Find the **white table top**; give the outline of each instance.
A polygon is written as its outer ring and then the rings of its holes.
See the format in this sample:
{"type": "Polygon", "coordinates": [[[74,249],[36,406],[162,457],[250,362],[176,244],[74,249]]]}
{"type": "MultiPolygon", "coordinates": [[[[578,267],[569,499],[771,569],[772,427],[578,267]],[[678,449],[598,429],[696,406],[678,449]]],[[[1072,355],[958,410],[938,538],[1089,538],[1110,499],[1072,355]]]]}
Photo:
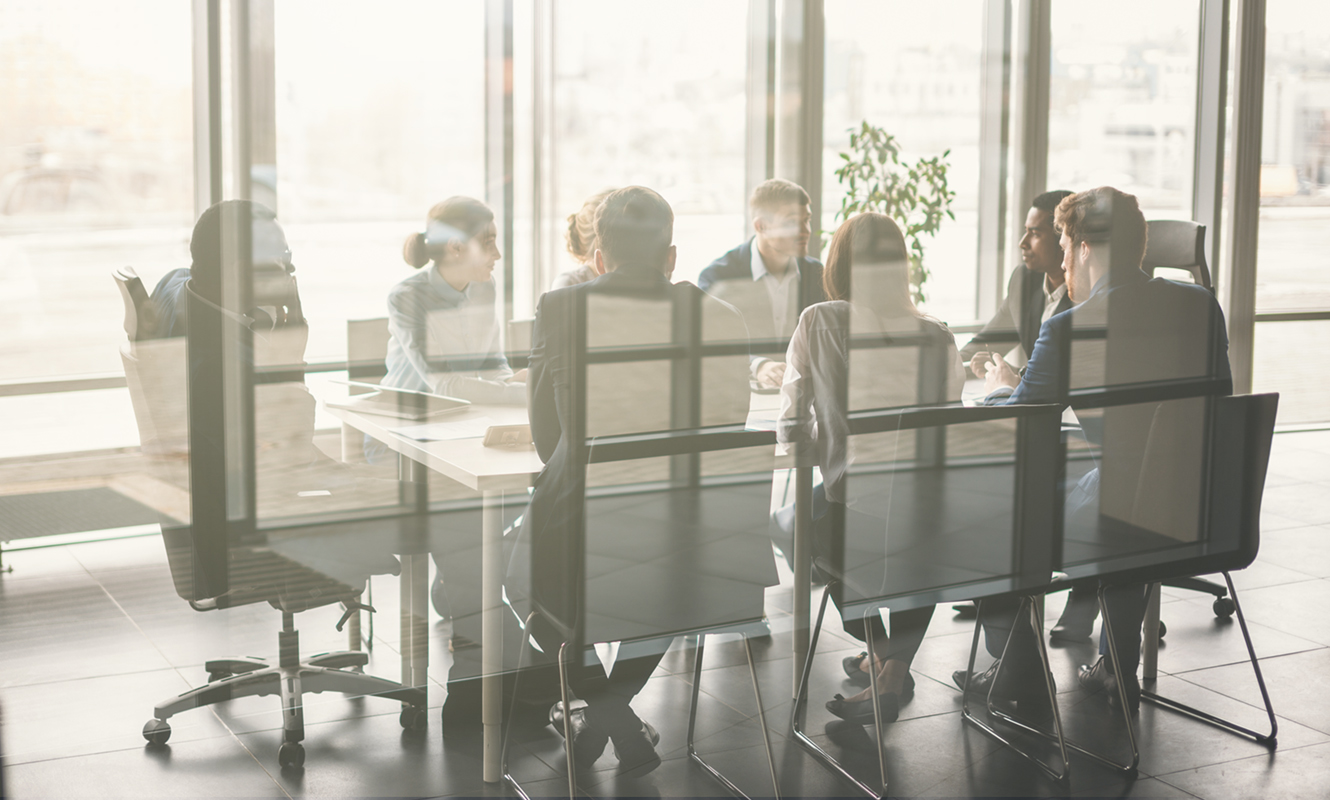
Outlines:
{"type": "MultiPolygon", "coordinates": [[[[524,489],[530,486],[543,465],[533,445],[496,447],[484,447],[480,437],[437,441],[419,441],[394,433],[391,429],[422,424],[387,416],[363,413],[349,409],[324,406],[326,411],[350,426],[383,443],[390,448],[471,489],[480,491],[524,489]]],[[[464,411],[429,419],[429,423],[461,423],[488,418],[492,425],[526,424],[528,420],[526,407],[473,405],[464,411]]]]}
{"type": "MultiPolygon", "coordinates": [[[[383,443],[392,449],[473,490],[520,490],[531,486],[543,465],[533,445],[496,447],[484,447],[480,437],[434,441],[417,441],[401,434],[393,433],[392,429],[422,424],[388,416],[358,412],[350,409],[330,407],[321,403],[323,410],[355,429],[383,443]]],[[[488,418],[491,425],[528,424],[527,408],[521,406],[473,405],[464,411],[432,418],[428,423],[462,423],[488,418]]],[[[750,425],[765,427],[758,420],[774,420],[779,410],[780,398],[778,394],[755,394],[751,396],[750,425]]]]}

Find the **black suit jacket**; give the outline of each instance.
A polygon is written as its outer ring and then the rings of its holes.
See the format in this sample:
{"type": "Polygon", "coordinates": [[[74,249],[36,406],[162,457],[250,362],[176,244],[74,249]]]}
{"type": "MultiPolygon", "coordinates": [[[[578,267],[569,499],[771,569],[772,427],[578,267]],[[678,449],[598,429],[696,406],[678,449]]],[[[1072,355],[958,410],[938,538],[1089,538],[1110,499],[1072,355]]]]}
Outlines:
{"type": "MultiPolygon", "coordinates": [[[[538,303],[532,335],[533,344],[528,367],[529,414],[534,444],[545,466],[537,478],[521,527],[509,572],[509,597],[520,603],[529,568],[530,602],[561,641],[570,641],[583,614],[578,586],[585,574],[585,499],[588,449],[584,446],[588,435],[618,434],[744,422],[749,400],[746,342],[739,342],[735,355],[713,359],[696,372],[666,360],[632,362],[587,366],[583,357],[586,345],[631,347],[705,340],[710,343],[745,338],[743,322],[736,311],[687,282],[673,284],[656,270],[624,267],[591,281],[547,292],[538,303]],[[700,419],[679,408],[677,390],[682,381],[700,379],[700,419]],[[683,319],[700,319],[701,325],[679,324],[683,319]]],[[[542,639],[552,631],[543,623],[532,629],[542,639]]],[[[642,536],[640,531],[623,531],[623,537],[642,536]]]]}
{"type": "Polygon", "coordinates": [[[762,286],[762,291],[747,291],[753,289],[754,238],[750,239],[713,261],[698,277],[698,287],[735,306],[743,316],[754,343],[754,352],[783,360],[784,350],[803,310],[809,306],[826,300],[822,285],[822,264],[816,259],[804,257],[796,259],[799,276],[797,312],[789,316],[784,331],[774,331],[774,316],[769,295],[762,286]],[[773,352],[773,344],[781,341],[779,352],[773,352]],[[740,292],[729,292],[727,288],[738,288],[740,292]],[[736,282],[730,287],[724,285],[729,282],[736,282]]]}
{"type": "MultiPolygon", "coordinates": [[[[1028,361],[1032,353],[1041,328],[1045,299],[1043,291],[1044,275],[1020,266],[1012,274],[1003,303],[994,315],[960,352],[961,361],[969,361],[975,353],[992,348],[1005,352],[1018,340],[1028,361]]],[[[1071,308],[1073,303],[1065,293],[1054,313],[1059,314],[1071,308]]]]}

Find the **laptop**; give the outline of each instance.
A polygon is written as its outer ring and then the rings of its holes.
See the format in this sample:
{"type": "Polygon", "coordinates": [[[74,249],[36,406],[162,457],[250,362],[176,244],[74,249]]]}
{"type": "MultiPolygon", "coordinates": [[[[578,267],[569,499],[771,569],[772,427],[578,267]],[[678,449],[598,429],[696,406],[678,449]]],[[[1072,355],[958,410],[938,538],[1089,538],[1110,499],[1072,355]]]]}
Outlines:
{"type": "Polygon", "coordinates": [[[416,421],[462,411],[471,406],[468,400],[429,393],[353,381],[332,381],[339,384],[372,388],[374,392],[353,396],[344,400],[325,401],[325,405],[336,408],[344,408],[360,412],[416,421]]]}

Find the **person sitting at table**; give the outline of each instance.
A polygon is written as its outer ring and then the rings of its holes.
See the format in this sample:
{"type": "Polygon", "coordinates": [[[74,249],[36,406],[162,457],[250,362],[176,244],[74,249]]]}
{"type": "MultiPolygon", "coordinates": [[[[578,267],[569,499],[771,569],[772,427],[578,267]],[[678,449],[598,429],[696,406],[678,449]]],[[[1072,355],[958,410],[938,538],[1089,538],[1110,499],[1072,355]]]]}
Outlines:
{"type": "Polygon", "coordinates": [[[391,290],[387,299],[390,336],[383,385],[455,397],[483,404],[525,404],[525,369],[514,373],[500,349],[500,331],[495,306],[496,294],[492,273],[501,256],[496,244],[497,233],[493,212],[480,201],[456,195],[435,205],[429,212],[425,231],[407,237],[402,258],[414,269],[430,268],[404,279],[391,290]]]}
{"type": "MultiPolygon", "coordinates": [[[[543,465],[519,529],[504,590],[524,620],[535,607],[529,631],[545,653],[555,653],[577,623],[581,610],[569,595],[576,592],[579,547],[593,548],[599,543],[587,534],[588,504],[584,502],[588,468],[578,454],[584,451],[573,437],[657,431],[675,426],[671,401],[676,384],[693,370],[673,370],[667,361],[631,361],[592,365],[585,370],[586,397],[574,397],[582,346],[671,343],[680,315],[700,314],[699,327],[708,341],[743,338],[745,326],[736,311],[686,282],[670,283],[676,260],[671,207],[659,194],[642,186],[628,186],[609,194],[596,211],[594,229],[597,245],[592,257],[596,280],[549,291],[539,300],[534,323],[528,387],[531,433],[543,465]]],[[[624,643],[609,673],[597,662],[588,665],[580,653],[571,656],[569,681],[575,695],[588,704],[570,719],[578,766],[590,767],[612,740],[622,773],[645,774],[661,763],[655,747],[660,735],[629,706],[658,665],[670,639],[663,637],[624,643]]],[[[750,400],[745,343],[740,354],[700,365],[702,425],[743,423],[750,400]]],[[[620,555],[674,546],[643,531],[625,530],[620,555]]],[[[549,717],[562,735],[562,704],[554,704],[549,717]]],[[[634,595],[620,600],[627,605],[642,601],[634,595]]]]}
{"type": "Polygon", "coordinates": [[[578,263],[577,267],[559,274],[551,283],[551,290],[561,288],[591,281],[599,276],[592,263],[596,245],[594,223],[596,210],[603,201],[615,189],[606,189],[587,198],[580,210],[568,217],[568,227],[565,237],[568,252],[578,263]]]}
{"type": "MultiPolygon", "coordinates": [[[[823,482],[814,493],[814,556],[834,561],[841,549],[834,519],[846,512],[846,474],[850,464],[848,416],[854,410],[955,402],[960,399],[965,376],[952,335],[944,324],[921,313],[911,300],[906,243],[899,227],[889,216],[864,212],[845,222],[834,234],[822,278],[827,301],[809,306],[801,315],[787,351],[777,435],[782,448],[804,443],[813,445],[823,482]],[[851,338],[880,337],[886,347],[850,347],[851,338]],[[892,338],[921,337],[921,344],[890,347],[892,338]]],[[[879,705],[883,722],[896,721],[900,704],[912,697],[914,682],[908,671],[934,612],[931,607],[890,613],[890,638],[877,617],[872,617],[874,653],[870,663],[867,652],[845,659],[845,670],[855,682],[869,683],[869,668],[878,669],[879,705]]],[[[825,705],[836,716],[857,723],[872,723],[874,711],[871,687],[849,697],[836,696],[825,705]]],[[[863,619],[843,619],[844,630],[860,641],[869,641],[863,619]]]]}
{"type": "MultiPolygon", "coordinates": [[[[1076,306],[1044,322],[1023,377],[996,356],[984,365],[988,404],[1069,403],[1069,390],[1201,378],[1227,385],[1217,393],[1232,391],[1223,313],[1212,294],[1204,288],[1147,276],[1141,269],[1148,231],[1136,197],[1106,186],[1065,197],[1055,211],[1069,295],[1076,306]]],[[[1087,439],[1102,450],[1099,466],[1085,475],[1069,496],[1067,543],[1072,541],[1071,527],[1088,520],[1096,547],[1130,544],[1113,519],[1131,519],[1132,513],[1113,506],[1125,492],[1128,504],[1136,492],[1147,439],[1153,434],[1157,402],[1105,409],[1098,425],[1088,411],[1079,412],[1087,439]]],[[[987,672],[970,677],[969,688],[984,695],[991,689],[1000,664],[1002,679],[995,692],[1042,717],[1047,713],[1047,696],[1037,676],[1042,668],[1031,627],[1023,621],[1015,629],[1004,656],[1002,648],[1015,622],[1016,601],[984,601],[979,609],[990,654],[1001,658],[987,672]]],[[[1142,583],[1109,587],[1105,593],[1120,665],[1131,673],[1121,677],[1130,706],[1139,707],[1140,687],[1137,678],[1146,595],[1142,583]]],[[[1079,683],[1092,691],[1105,690],[1115,703],[1118,679],[1103,656],[1108,655],[1108,631],[1101,631],[1099,661],[1078,670],[1079,683]]],[[[1176,449],[1190,446],[1184,429],[1167,429],[1168,445],[1176,449]]],[[[1169,401],[1176,403],[1200,402],[1202,407],[1185,409],[1194,424],[1204,418],[1203,399],[1169,401]]],[[[952,680],[963,686],[967,672],[958,670],[952,680]]],[[[1162,536],[1158,545],[1172,541],[1162,536]]]]}
{"type": "MultiPolygon", "coordinates": [[[[770,179],[755,187],[749,202],[753,223],[754,236],[715,260],[699,274],[698,287],[737,308],[743,316],[756,350],[769,349],[778,342],[778,351],[785,348],[803,309],[824,300],[821,263],[808,255],[812,221],[809,196],[802,187],[784,179],[770,179]]],[[[754,355],[751,360],[751,379],[764,389],[775,389],[781,386],[785,365],[773,353],[766,356],[754,355]]]]}
{"type": "MultiPolygon", "coordinates": [[[[1024,268],[1013,270],[1002,305],[989,321],[960,351],[961,360],[970,363],[975,375],[982,379],[995,350],[1011,358],[1017,367],[1025,367],[1043,321],[1072,307],[1072,302],[1068,294],[1062,267],[1063,255],[1053,223],[1054,211],[1061,200],[1073,193],[1065,189],[1040,193],[1031,203],[1019,247],[1024,268]]],[[[1073,582],[1062,615],[1049,634],[1053,641],[1075,642],[1083,640],[1091,634],[1097,613],[1097,606],[1093,585],[1073,582]]]]}

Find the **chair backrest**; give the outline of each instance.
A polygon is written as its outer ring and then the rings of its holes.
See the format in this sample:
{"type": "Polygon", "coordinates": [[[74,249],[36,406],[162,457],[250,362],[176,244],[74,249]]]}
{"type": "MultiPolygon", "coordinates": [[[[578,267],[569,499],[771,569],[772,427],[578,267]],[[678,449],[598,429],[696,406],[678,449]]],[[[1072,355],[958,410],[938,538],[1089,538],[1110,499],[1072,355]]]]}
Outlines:
{"type": "MultiPolygon", "coordinates": [[[[1255,560],[1259,547],[1259,515],[1279,395],[1264,395],[1196,397],[1134,404],[1151,411],[1148,439],[1142,452],[1135,501],[1129,513],[1095,504],[1093,481],[1080,481],[1087,501],[1077,510],[1075,501],[1069,503],[1066,531],[1064,570],[1074,578],[1095,577],[1108,581],[1145,582],[1243,568],[1255,560]]],[[[1113,472],[1116,465],[1101,462],[1101,471],[1113,472]]],[[[1068,468],[1070,484],[1075,473],[1068,468]]],[[[1104,462],[1113,460],[1106,452],[1104,462]]]]}
{"type": "Polygon", "coordinates": [[[124,329],[130,341],[138,341],[156,337],[156,315],[149,297],[140,279],[131,267],[125,266],[114,271],[113,276],[119,289],[125,308],[124,329]]]}
{"type": "MultiPolygon", "coordinates": [[[[350,380],[368,383],[378,383],[386,374],[386,359],[390,335],[387,317],[347,321],[347,342],[348,376],[350,380]]],[[[372,390],[354,386],[349,388],[351,394],[365,393],[372,390]]]]}
{"type": "Polygon", "coordinates": [[[1152,220],[1147,223],[1148,227],[1147,245],[1142,267],[1145,272],[1153,277],[1156,269],[1163,268],[1184,270],[1190,273],[1195,284],[1209,289],[1213,288],[1210,273],[1205,258],[1205,225],[1188,220],[1152,220]]]}
{"type": "Polygon", "coordinates": [[[844,615],[853,619],[886,605],[895,611],[952,601],[1032,590],[1047,585],[1056,566],[1060,409],[1057,405],[978,407],[949,406],[851,414],[849,446],[853,456],[833,496],[828,488],[826,512],[813,517],[815,563],[835,580],[832,590],[844,615]],[[943,443],[931,452],[919,445],[923,440],[943,443]]]}

